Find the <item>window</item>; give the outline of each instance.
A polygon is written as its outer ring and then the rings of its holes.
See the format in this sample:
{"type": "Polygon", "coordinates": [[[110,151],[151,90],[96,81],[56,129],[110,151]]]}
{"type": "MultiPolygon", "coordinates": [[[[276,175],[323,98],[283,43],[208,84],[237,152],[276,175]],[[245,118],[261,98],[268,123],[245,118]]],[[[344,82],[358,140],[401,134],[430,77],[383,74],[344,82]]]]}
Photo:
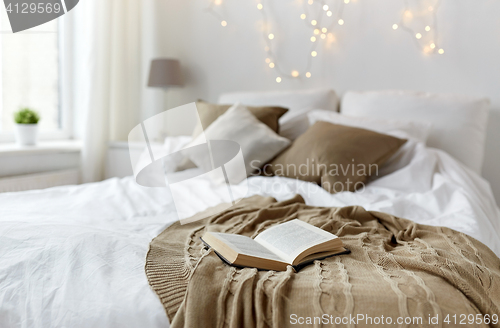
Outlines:
{"type": "Polygon", "coordinates": [[[1,31],[0,36],[0,69],[1,73],[0,84],[0,141],[14,141],[14,128],[13,113],[22,107],[30,107],[37,111],[41,117],[39,124],[40,139],[50,139],[68,137],[64,124],[60,92],[60,58],[59,47],[58,18],[42,25],[25,31],[12,34],[6,12],[3,8],[0,18],[1,31]]]}

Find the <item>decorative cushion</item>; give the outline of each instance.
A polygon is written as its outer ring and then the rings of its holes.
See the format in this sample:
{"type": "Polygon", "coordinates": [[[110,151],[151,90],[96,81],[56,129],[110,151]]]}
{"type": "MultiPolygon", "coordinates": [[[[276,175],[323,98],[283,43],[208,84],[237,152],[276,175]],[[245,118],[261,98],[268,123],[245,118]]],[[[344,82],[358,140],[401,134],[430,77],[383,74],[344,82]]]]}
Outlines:
{"type": "MultiPolygon", "coordinates": [[[[186,148],[201,144],[205,142],[230,140],[239,144],[243,155],[245,172],[241,173],[238,167],[231,167],[231,163],[225,165],[228,179],[231,183],[239,183],[257,168],[266,163],[290,145],[290,141],[287,139],[278,135],[266,125],[261,122],[244,106],[239,104],[235,104],[222,115],[217,118],[207,129],[190,143],[186,148]]],[[[210,157],[209,151],[196,151],[188,153],[190,160],[198,166],[207,172],[211,170],[211,166],[215,159],[210,157]]],[[[215,160],[215,162],[230,162],[227,160],[215,160]]],[[[222,153],[218,158],[224,158],[226,154],[222,153]]],[[[235,166],[240,164],[234,161],[235,166]]],[[[221,183],[224,181],[215,181],[221,183]]],[[[214,147],[217,146],[214,142],[214,147]]],[[[227,152],[232,151],[228,149],[227,152]]]]}
{"type": "MultiPolygon", "coordinates": [[[[196,104],[201,124],[196,126],[193,133],[193,138],[196,138],[202,131],[207,129],[215,120],[226,112],[232,105],[228,105],[212,104],[201,100],[197,100],[196,104]]],[[[260,121],[265,124],[277,134],[279,131],[279,126],[278,119],[282,116],[289,110],[285,108],[274,106],[262,106],[260,107],[247,107],[250,112],[260,121]]]]}
{"type": "Polygon", "coordinates": [[[346,191],[353,191],[362,187],[367,178],[378,173],[378,167],[386,162],[406,141],[395,137],[363,129],[334,124],[322,121],[318,121],[302,135],[294,141],[290,147],[262,168],[262,173],[288,177],[316,183],[331,193],[346,191]]]}

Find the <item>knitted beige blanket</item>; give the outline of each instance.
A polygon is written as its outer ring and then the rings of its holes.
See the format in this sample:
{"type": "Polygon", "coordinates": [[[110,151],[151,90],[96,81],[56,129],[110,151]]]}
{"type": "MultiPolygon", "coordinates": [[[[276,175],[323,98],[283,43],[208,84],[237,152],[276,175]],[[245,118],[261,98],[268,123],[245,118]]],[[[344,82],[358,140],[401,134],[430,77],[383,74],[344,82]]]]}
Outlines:
{"type": "Polygon", "coordinates": [[[299,195],[285,202],[259,196],[254,196],[219,214],[185,225],[173,224],[151,242],[145,269],[150,285],[160,298],[173,327],[386,327],[500,327],[498,319],[500,304],[500,261],[490,249],[471,237],[447,228],[421,225],[383,213],[367,211],[360,207],[326,208],[307,206],[299,195]],[[225,264],[211,250],[205,250],[199,238],[206,230],[254,236],[268,228],[295,218],[302,220],[339,236],[352,253],[316,261],[295,274],[290,267],[287,272],[261,271],[251,268],[239,269],[225,264]]]}

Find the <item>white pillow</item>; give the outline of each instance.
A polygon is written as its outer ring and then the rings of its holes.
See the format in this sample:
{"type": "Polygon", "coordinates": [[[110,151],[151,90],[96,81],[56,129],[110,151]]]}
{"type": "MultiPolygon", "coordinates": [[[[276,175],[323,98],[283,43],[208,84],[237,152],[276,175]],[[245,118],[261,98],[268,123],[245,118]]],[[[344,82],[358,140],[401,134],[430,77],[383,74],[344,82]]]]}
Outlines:
{"type": "Polygon", "coordinates": [[[280,135],[292,140],[296,139],[299,135],[305,132],[309,126],[307,118],[307,112],[314,109],[323,109],[333,111],[338,111],[339,100],[335,92],[330,89],[315,89],[311,90],[277,91],[255,92],[239,92],[222,94],[217,101],[221,104],[233,104],[239,102],[248,106],[278,106],[287,108],[290,110],[279,119],[280,128],[280,135]]]}
{"type": "MultiPolygon", "coordinates": [[[[290,145],[290,140],[280,136],[267,126],[261,122],[244,106],[237,103],[227,110],[224,114],[219,117],[201,134],[192,141],[186,148],[196,145],[202,144],[207,140],[227,140],[236,142],[240,145],[244,160],[244,166],[247,174],[243,176],[238,172],[227,169],[228,180],[232,183],[239,183],[247,176],[251,174],[254,170],[263,165],[273,158],[284,149],[290,145]]],[[[200,151],[188,153],[189,158],[199,167],[209,171],[207,166],[208,161],[206,152],[200,151]]]]}
{"type": "Polygon", "coordinates": [[[385,120],[361,117],[350,116],[334,112],[321,110],[314,110],[308,113],[309,122],[311,126],[318,121],[324,121],[336,124],[360,128],[374,131],[379,133],[390,134],[399,131],[403,131],[407,137],[420,141],[425,144],[432,128],[432,124],[424,122],[401,120],[385,120]]]}
{"type": "MultiPolygon", "coordinates": [[[[283,120],[281,117],[279,120],[279,134],[282,136],[291,140],[295,140],[297,138],[307,130],[310,126],[308,118],[308,114],[312,110],[309,108],[304,108],[302,109],[293,111],[293,112],[285,114],[287,120],[283,120]]],[[[335,112],[328,110],[327,112],[335,113],[335,112]]]]}
{"type": "Polygon", "coordinates": [[[399,91],[383,91],[381,92],[347,92],[342,100],[341,111],[344,115],[389,119],[402,119],[428,122],[432,124],[432,130],[426,143],[431,147],[438,148],[447,152],[465,164],[479,174],[483,163],[489,105],[489,100],[484,98],[475,98],[456,95],[423,93],[419,92],[399,91]]]}

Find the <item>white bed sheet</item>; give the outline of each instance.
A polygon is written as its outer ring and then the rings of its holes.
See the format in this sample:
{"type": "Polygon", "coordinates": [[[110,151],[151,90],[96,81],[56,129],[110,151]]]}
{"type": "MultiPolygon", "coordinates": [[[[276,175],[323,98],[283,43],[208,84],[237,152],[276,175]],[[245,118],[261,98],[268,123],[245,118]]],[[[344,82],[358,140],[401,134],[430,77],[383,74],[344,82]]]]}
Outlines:
{"type": "MultiPolygon", "coordinates": [[[[140,187],[130,178],[112,179],[98,183],[19,193],[0,194],[0,327],[168,327],[168,321],[160,301],[149,287],[144,271],[144,264],[149,242],[167,226],[176,220],[175,210],[168,189],[140,187]]],[[[332,195],[316,185],[279,177],[254,177],[249,179],[249,194],[269,195],[283,201],[299,192],[309,205],[328,206],[362,205],[367,209],[386,212],[424,224],[446,226],[468,234],[488,245],[499,256],[500,216],[488,183],[473,172],[443,152],[427,148],[419,143],[409,141],[381,172],[384,176],[371,182],[363,193],[343,193],[332,195]]],[[[208,184],[185,190],[185,204],[195,212],[224,201],[224,194],[209,189],[208,184]]]]}

